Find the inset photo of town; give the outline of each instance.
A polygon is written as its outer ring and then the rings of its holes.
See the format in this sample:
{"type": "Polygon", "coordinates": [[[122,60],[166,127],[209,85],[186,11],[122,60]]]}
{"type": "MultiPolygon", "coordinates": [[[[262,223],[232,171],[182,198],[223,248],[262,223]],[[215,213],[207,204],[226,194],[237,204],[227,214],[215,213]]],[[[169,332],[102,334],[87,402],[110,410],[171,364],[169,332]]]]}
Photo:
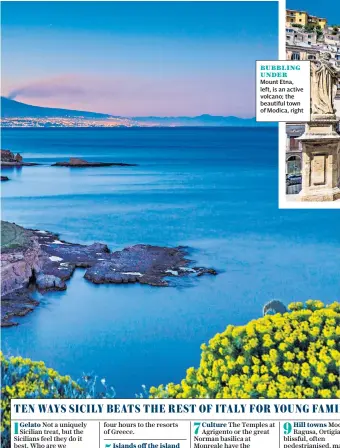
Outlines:
{"type": "Polygon", "coordinates": [[[290,202],[296,201],[311,202],[340,201],[340,190],[339,186],[340,170],[340,36],[340,13],[336,11],[332,12],[332,17],[315,15],[314,8],[320,10],[321,6],[313,2],[308,2],[310,10],[286,9],[286,59],[293,61],[311,61],[311,121],[307,123],[286,123],[286,152],[285,163],[286,199],[290,202]],[[333,17],[337,13],[339,17],[333,17]]]}

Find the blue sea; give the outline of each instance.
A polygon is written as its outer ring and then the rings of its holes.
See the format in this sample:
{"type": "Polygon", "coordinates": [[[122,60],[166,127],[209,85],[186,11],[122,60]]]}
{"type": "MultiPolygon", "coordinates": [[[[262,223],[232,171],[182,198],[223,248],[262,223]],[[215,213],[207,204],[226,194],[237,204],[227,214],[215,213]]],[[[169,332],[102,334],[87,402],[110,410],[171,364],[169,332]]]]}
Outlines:
{"type": "Polygon", "coordinates": [[[43,361],[49,366],[76,379],[84,373],[93,372],[115,388],[118,397],[134,397],[143,387],[182,380],[188,367],[199,365],[201,344],[225,329],[228,324],[238,325],[261,316],[263,304],[272,299],[279,299],[286,303],[314,298],[328,302],[339,300],[340,242],[338,210],[278,210],[278,137],[276,128],[198,128],[62,129],[3,129],[2,148],[21,153],[26,161],[40,162],[44,165],[5,172],[12,180],[2,184],[2,217],[25,227],[54,231],[64,240],[89,244],[97,241],[107,243],[113,251],[137,243],[190,246],[190,257],[199,265],[216,268],[220,275],[183,279],[167,289],[139,285],[94,285],[83,279],[84,270],[77,270],[66,291],[45,295],[39,307],[26,318],[18,318],[19,326],[2,330],[2,347],[5,354],[20,355],[43,361]],[[115,167],[76,169],[47,166],[53,162],[65,160],[72,156],[93,160],[138,163],[137,167],[115,167]]]}

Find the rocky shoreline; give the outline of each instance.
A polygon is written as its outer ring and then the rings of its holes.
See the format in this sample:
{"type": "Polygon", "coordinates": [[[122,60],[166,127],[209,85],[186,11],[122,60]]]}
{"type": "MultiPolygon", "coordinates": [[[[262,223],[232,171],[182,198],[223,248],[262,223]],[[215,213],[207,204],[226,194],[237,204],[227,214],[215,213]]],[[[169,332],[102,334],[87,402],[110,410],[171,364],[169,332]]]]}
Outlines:
{"type": "Polygon", "coordinates": [[[187,249],[183,247],[172,248],[140,244],[128,247],[120,251],[111,252],[105,244],[97,243],[86,245],[75,244],[60,240],[57,234],[42,230],[25,229],[15,224],[2,221],[2,232],[1,271],[2,278],[1,291],[1,325],[6,327],[16,325],[12,318],[18,316],[24,316],[33,310],[40,303],[31,297],[34,290],[43,293],[50,291],[66,290],[66,283],[71,277],[77,267],[86,268],[84,279],[96,284],[112,283],[116,284],[127,283],[138,283],[153,286],[170,286],[168,277],[181,277],[191,275],[201,276],[205,274],[216,275],[215,269],[192,266],[192,261],[186,258],[187,254],[187,249]]]}
{"type": "Polygon", "coordinates": [[[89,162],[83,159],[71,157],[68,162],[57,162],[51,165],[52,166],[69,167],[74,168],[95,167],[121,166],[137,166],[136,164],[132,164],[116,162],[89,162]]]}
{"type": "MultiPolygon", "coordinates": [[[[76,168],[97,167],[102,167],[119,166],[124,167],[133,166],[137,166],[137,164],[133,164],[120,162],[90,162],[83,159],[74,157],[70,157],[69,161],[57,162],[51,165],[52,166],[76,168]]],[[[31,166],[35,166],[42,165],[38,163],[24,162],[23,158],[18,152],[16,155],[12,152],[8,150],[0,150],[1,167],[16,167],[31,166]]],[[[0,179],[3,180],[9,180],[7,179],[0,179]]]]}
{"type": "Polygon", "coordinates": [[[39,165],[38,163],[24,162],[22,157],[18,152],[15,156],[11,151],[7,150],[1,150],[1,166],[4,167],[16,167],[31,166],[35,166],[39,165]]]}

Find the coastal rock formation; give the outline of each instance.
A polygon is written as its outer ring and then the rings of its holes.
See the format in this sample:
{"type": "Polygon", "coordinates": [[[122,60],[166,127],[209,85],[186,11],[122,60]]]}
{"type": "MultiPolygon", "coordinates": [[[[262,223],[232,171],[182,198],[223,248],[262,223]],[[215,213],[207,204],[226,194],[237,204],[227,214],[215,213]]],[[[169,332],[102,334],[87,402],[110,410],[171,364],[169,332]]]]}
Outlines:
{"type": "Polygon", "coordinates": [[[2,222],[1,229],[1,305],[1,325],[6,326],[15,325],[9,320],[13,316],[22,316],[33,310],[32,309],[39,303],[31,298],[32,281],[34,280],[35,272],[40,270],[42,265],[42,252],[38,241],[23,228],[7,222],[2,222]]]}
{"type": "Polygon", "coordinates": [[[95,284],[110,283],[139,283],[154,286],[169,286],[168,277],[182,277],[191,274],[198,276],[205,274],[215,275],[218,273],[213,269],[191,266],[192,262],[186,258],[187,252],[184,247],[172,248],[139,244],[111,253],[106,244],[96,243],[89,245],[74,244],[60,240],[57,234],[40,230],[29,230],[7,222],[2,222],[2,249],[1,260],[2,288],[2,303],[1,326],[17,325],[10,319],[14,316],[22,316],[31,311],[39,303],[31,297],[32,291],[37,290],[43,293],[53,290],[57,291],[66,289],[66,281],[70,279],[76,267],[86,268],[84,278],[95,284]]]}
{"type": "Polygon", "coordinates": [[[41,255],[40,247],[36,240],[32,238],[29,245],[26,247],[15,249],[9,251],[3,250],[1,254],[1,295],[5,295],[15,290],[28,286],[36,271],[40,270],[42,264],[40,259],[41,255]]]}
{"type": "Polygon", "coordinates": [[[14,155],[11,151],[7,150],[1,150],[1,161],[4,162],[15,162],[16,160],[14,155]]]}
{"type": "Polygon", "coordinates": [[[10,327],[18,325],[18,323],[10,319],[14,317],[22,317],[32,312],[39,303],[38,301],[32,298],[33,288],[32,287],[28,288],[23,288],[15,291],[5,296],[1,297],[1,327],[10,327]]]}
{"type": "Polygon", "coordinates": [[[66,288],[66,284],[61,278],[54,275],[40,273],[36,278],[36,279],[35,283],[37,288],[42,291],[55,290],[65,290],[66,288]]]}
{"type": "Polygon", "coordinates": [[[32,166],[39,165],[36,163],[24,162],[22,157],[18,152],[15,156],[11,151],[7,150],[0,150],[1,166],[5,167],[7,166],[11,167],[32,166]]]}
{"type": "Polygon", "coordinates": [[[39,271],[42,265],[41,256],[41,248],[36,238],[20,226],[6,222],[2,222],[1,231],[1,296],[5,295],[15,290],[28,286],[33,275],[34,271],[39,271]]]}
{"type": "Polygon", "coordinates": [[[265,304],[263,308],[263,316],[267,315],[268,314],[274,314],[279,313],[283,314],[287,312],[288,310],[284,304],[284,303],[278,300],[271,300],[271,301],[265,304]]]}
{"type": "Polygon", "coordinates": [[[23,158],[18,152],[15,157],[15,161],[19,163],[22,163],[23,162],[23,158]]]}
{"type": "Polygon", "coordinates": [[[174,248],[166,248],[157,246],[145,245],[139,244],[113,253],[88,269],[85,274],[85,278],[96,284],[105,283],[137,283],[148,284],[154,286],[169,286],[164,277],[175,277],[187,275],[191,272],[200,275],[207,273],[215,275],[216,271],[203,268],[187,268],[189,261],[185,257],[186,253],[184,249],[180,247],[174,248]]]}
{"type": "Polygon", "coordinates": [[[136,164],[119,163],[93,162],[89,162],[83,159],[71,157],[68,162],[58,162],[52,165],[53,166],[74,167],[96,167],[115,166],[136,166],[136,164]]]}

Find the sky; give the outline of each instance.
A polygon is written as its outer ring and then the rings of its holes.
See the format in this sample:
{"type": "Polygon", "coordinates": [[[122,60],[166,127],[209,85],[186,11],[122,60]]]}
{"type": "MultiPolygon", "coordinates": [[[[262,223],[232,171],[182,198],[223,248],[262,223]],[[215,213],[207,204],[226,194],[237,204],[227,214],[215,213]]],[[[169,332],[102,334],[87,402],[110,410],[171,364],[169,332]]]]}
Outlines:
{"type": "Polygon", "coordinates": [[[311,15],[315,15],[327,19],[330,25],[335,24],[340,24],[340,5],[336,6],[340,0],[286,0],[286,7],[289,9],[293,9],[302,10],[307,12],[311,15]]]}
{"type": "Polygon", "coordinates": [[[250,117],[255,116],[255,60],[277,59],[278,37],[278,7],[276,1],[220,2],[47,2],[2,2],[2,95],[30,104],[86,110],[124,116],[192,116],[204,114],[250,117]]]}

